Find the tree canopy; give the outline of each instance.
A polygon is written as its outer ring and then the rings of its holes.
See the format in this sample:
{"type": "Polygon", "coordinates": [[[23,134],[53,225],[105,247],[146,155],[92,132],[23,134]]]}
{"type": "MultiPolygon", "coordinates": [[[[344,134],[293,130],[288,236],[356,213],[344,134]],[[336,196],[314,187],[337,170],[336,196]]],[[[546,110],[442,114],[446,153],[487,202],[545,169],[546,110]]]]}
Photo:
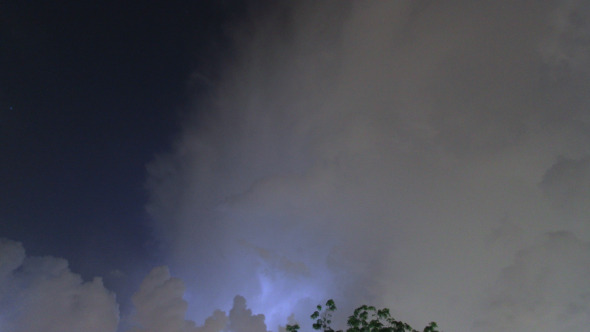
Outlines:
{"type": "MultiPolygon", "coordinates": [[[[354,310],[353,315],[349,316],[347,323],[347,327],[346,332],[420,332],[414,329],[407,323],[397,320],[392,317],[388,308],[378,309],[373,306],[363,305],[354,310]]],[[[325,306],[318,305],[315,312],[311,315],[311,319],[315,321],[312,326],[316,330],[327,332],[343,332],[342,330],[336,331],[331,327],[332,321],[332,313],[337,309],[334,301],[331,299],[326,302],[325,306]]],[[[432,322],[424,328],[422,332],[440,332],[436,323],[432,322]]],[[[286,326],[287,332],[298,332],[300,326],[297,324],[286,326]]]]}

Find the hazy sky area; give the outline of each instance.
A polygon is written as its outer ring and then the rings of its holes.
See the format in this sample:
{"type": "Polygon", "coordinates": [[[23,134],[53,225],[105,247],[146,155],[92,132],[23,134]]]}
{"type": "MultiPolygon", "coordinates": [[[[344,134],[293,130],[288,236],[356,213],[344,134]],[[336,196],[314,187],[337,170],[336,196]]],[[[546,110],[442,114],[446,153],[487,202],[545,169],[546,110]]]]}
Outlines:
{"type": "Polygon", "coordinates": [[[590,3],[586,1],[417,1],[216,1],[93,5],[89,2],[47,10],[17,3],[0,6],[3,45],[0,49],[0,323],[0,331],[235,332],[279,332],[290,321],[309,329],[315,305],[332,297],[339,307],[337,320],[343,323],[354,307],[367,303],[391,309],[392,315],[420,329],[434,319],[444,331],[494,332],[499,331],[548,332],[585,331],[590,324],[590,3]]]}

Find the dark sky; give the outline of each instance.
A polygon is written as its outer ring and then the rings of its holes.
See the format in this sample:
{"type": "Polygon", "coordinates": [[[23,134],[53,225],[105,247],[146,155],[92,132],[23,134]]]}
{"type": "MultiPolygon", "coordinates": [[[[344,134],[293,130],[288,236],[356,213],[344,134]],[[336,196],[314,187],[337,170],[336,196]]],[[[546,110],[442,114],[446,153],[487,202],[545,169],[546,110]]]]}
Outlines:
{"type": "Polygon", "coordinates": [[[165,150],[171,143],[188,100],[188,92],[205,88],[197,83],[190,85],[190,74],[197,69],[205,71],[215,66],[208,55],[223,50],[223,25],[239,12],[239,4],[228,1],[174,1],[9,1],[0,3],[0,236],[23,242],[30,255],[54,255],[68,259],[71,266],[86,278],[128,266],[132,262],[157,261],[157,252],[146,215],[145,166],[157,153],[165,150]]]}

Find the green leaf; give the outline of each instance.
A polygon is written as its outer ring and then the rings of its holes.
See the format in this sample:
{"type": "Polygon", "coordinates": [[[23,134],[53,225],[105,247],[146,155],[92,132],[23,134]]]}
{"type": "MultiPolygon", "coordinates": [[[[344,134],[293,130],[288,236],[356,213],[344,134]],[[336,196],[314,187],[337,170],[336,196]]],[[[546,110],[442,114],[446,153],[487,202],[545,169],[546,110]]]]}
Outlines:
{"type": "Polygon", "coordinates": [[[297,332],[300,328],[301,327],[297,324],[293,325],[287,325],[286,327],[286,331],[289,332],[297,332]]]}
{"type": "MultiPolygon", "coordinates": [[[[373,306],[362,305],[354,310],[353,315],[349,316],[347,322],[348,328],[345,332],[418,332],[408,324],[397,320],[391,317],[389,308],[378,309],[373,306]]],[[[332,322],[332,312],[336,310],[336,306],[334,301],[331,299],[326,302],[326,306],[324,309],[320,304],[315,308],[319,309],[310,316],[316,322],[311,326],[316,330],[322,330],[325,332],[334,332],[330,325],[332,322]]],[[[439,332],[436,322],[432,322],[422,330],[424,332],[439,332]]],[[[287,325],[287,332],[298,332],[299,326],[297,325],[291,326],[287,325]]]]}

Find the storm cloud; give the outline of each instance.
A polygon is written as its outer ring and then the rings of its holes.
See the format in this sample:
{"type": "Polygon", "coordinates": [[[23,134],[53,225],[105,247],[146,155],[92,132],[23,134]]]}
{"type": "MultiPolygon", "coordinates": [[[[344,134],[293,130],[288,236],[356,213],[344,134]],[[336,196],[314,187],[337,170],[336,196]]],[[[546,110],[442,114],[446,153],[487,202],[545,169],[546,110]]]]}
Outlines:
{"type": "Polygon", "coordinates": [[[158,242],[158,260],[168,265],[155,267],[136,288],[131,307],[119,313],[119,300],[98,277],[86,280],[71,270],[64,258],[27,256],[21,243],[0,238],[0,331],[252,332],[285,331],[284,324],[297,322],[305,329],[315,305],[333,297],[339,308],[335,321],[342,322],[355,306],[369,304],[391,308],[392,315],[419,328],[434,320],[446,331],[582,331],[590,324],[590,7],[584,0],[542,1],[417,1],[343,1],[251,2],[225,29],[229,42],[211,63],[195,71],[188,85],[207,85],[206,93],[196,94],[172,148],[147,164],[149,199],[147,207],[158,242]]]}
{"type": "Polygon", "coordinates": [[[588,162],[589,152],[590,25],[588,5],[582,1],[520,1],[448,2],[414,1],[280,3],[252,10],[249,18],[235,27],[233,52],[215,83],[208,109],[196,108],[173,150],[149,164],[150,210],[173,267],[187,283],[190,316],[202,319],[215,308],[227,308],[235,294],[243,294],[256,312],[264,313],[271,330],[293,313],[302,324],[314,304],[333,297],[344,311],[365,302],[391,307],[393,314],[419,326],[435,319],[446,331],[551,330],[565,331],[586,326],[589,258],[588,162]],[[543,298],[541,310],[529,306],[531,293],[543,298]],[[553,281],[537,281],[544,274],[553,281]]]}

